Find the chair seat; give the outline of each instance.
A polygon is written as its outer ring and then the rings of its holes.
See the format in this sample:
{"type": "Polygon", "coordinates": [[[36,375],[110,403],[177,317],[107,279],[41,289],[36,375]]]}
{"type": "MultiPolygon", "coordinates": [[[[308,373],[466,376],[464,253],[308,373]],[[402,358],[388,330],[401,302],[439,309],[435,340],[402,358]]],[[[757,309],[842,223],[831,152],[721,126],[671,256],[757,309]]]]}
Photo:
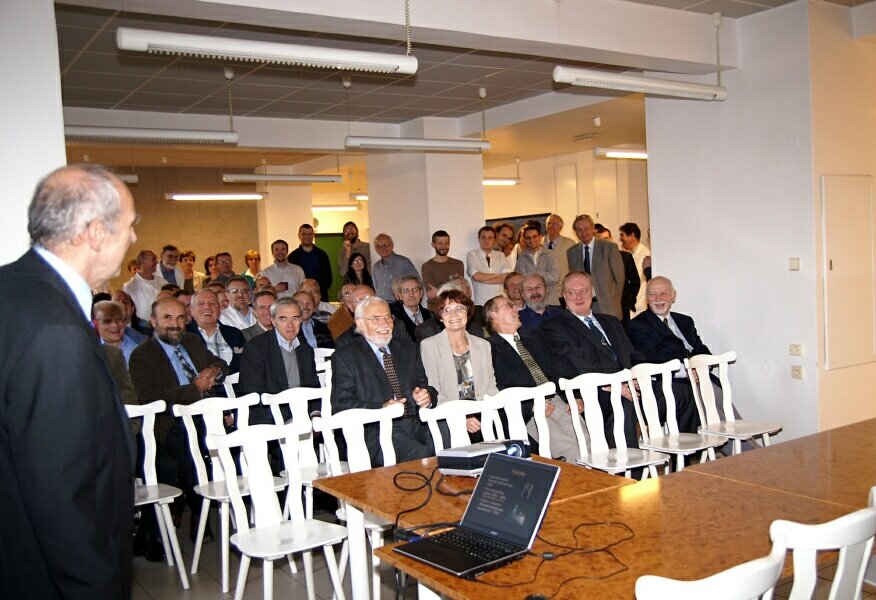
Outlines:
{"type": "MultiPolygon", "coordinates": [[[[193,489],[198,494],[211,500],[226,502],[228,501],[228,495],[225,481],[212,481],[206,484],[195,485],[193,489]]],[[[250,494],[248,481],[246,477],[238,476],[238,484],[242,496],[247,496],[250,494]]],[[[279,477],[274,477],[274,491],[282,491],[287,485],[285,478],[279,477]]]]}
{"type": "Polygon", "coordinates": [[[285,521],[275,526],[249,530],[243,533],[237,533],[231,536],[231,542],[245,555],[257,558],[271,558],[308,550],[326,545],[331,545],[343,541],[347,536],[347,529],[342,526],[323,522],[318,520],[310,519],[302,521],[285,521]]]}
{"type": "Polygon", "coordinates": [[[712,434],[678,433],[650,439],[640,444],[640,448],[660,452],[676,454],[684,454],[697,452],[712,447],[722,445],[727,442],[727,438],[723,436],[712,434]]]}
{"type": "MultiPolygon", "coordinates": [[[[384,531],[390,529],[394,524],[393,522],[385,520],[373,514],[365,512],[367,513],[363,513],[365,529],[371,531],[384,531]]],[[[346,522],[347,520],[345,507],[343,507],[337,509],[335,514],[339,521],[346,522]]]]}
{"type": "Polygon", "coordinates": [[[630,469],[662,464],[668,461],[669,457],[658,452],[631,448],[622,450],[612,449],[605,453],[593,454],[586,458],[577,459],[577,463],[596,469],[612,473],[622,472],[630,469]]]}
{"type": "Polygon", "coordinates": [[[734,439],[740,439],[744,440],[759,436],[766,434],[773,434],[783,429],[781,424],[768,423],[740,420],[734,421],[724,421],[697,428],[700,433],[707,433],[719,435],[734,439]]]}
{"type": "Polygon", "coordinates": [[[152,503],[167,504],[175,498],[183,494],[179,488],[164,484],[147,485],[138,483],[135,488],[135,506],[139,506],[152,503]]]}

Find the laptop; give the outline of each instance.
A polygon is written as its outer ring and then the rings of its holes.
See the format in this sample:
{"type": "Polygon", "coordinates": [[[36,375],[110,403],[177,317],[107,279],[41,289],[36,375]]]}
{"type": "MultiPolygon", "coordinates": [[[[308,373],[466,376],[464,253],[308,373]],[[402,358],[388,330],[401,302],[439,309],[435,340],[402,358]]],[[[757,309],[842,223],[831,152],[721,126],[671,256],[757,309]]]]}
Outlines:
{"type": "Polygon", "coordinates": [[[460,577],[471,578],[521,558],[530,550],[542,521],[559,475],[559,467],[495,453],[488,457],[459,526],[451,530],[395,547],[394,551],[460,577]]]}

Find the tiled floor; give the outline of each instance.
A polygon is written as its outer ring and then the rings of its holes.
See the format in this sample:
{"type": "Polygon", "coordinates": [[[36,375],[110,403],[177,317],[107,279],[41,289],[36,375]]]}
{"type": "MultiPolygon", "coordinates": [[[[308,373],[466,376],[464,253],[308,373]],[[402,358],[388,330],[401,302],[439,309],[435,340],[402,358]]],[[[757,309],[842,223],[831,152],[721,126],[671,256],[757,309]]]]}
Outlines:
{"type": "MultiPolygon", "coordinates": [[[[822,567],[818,572],[818,579],[813,600],[826,600],[829,594],[831,582],[837,565],[834,561],[833,564],[822,567]]],[[[781,600],[789,598],[793,582],[789,579],[781,582],[775,589],[774,598],[781,600]]],[[[876,587],[864,584],[862,595],[862,600],[867,599],[876,599],[876,587]]],[[[786,560],[791,560],[790,554],[786,560]]]]}

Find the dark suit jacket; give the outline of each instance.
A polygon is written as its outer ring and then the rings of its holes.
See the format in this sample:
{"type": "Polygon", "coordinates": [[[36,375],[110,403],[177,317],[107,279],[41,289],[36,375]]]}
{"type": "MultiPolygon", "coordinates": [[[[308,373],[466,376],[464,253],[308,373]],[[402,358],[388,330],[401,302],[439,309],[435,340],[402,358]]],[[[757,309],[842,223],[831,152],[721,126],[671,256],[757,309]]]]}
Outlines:
{"type": "MultiPolygon", "coordinates": [[[[381,408],[385,402],[393,397],[392,387],[382,365],[378,360],[365,338],[358,334],[346,345],[335,352],[332,357],[332,384],[331,401],[334,412],[355,408],[381,408]]],[[[431,398],[431,406],[436,405],[437,392],[428,382],[417,345],[403,337],[392,337],[389,346],[401,387],[408,402],[413,403],[412,394],[414,387],[428,388],[431,398]]],[[[377,427],[366,428],[365,435],[373,466],[379,466],[383,464],[379,446],[377,427]]]]}
{"type": "MultiPolygon", "coordinates": [[[[218,325],[220,333],[225,341],[232,349],[233,353],[232,358],[228,365],[230,374],[239,372],[240,368],[240,362],[244,346],[246,343],[246,339],[240,329],[232,326],[226,325],[220,322],[218,325]]],[[[188,331],[197,335],[206,345],[206,341],[201,335],[197,323],[193,320],[187,327],[188,331]]]]}
{"type": "Polygon", "coordinates": [[[710,350],[699,337],[692,318],[679,313],[671,312],[671,316],[688,342],[693,348],[691,352],[687,351],[683,343],[662,321],[659,317],[649,310],[640,314],[629,323],[628,330],[630,338],[635,346],[646,358],[647,362],[662,363],[675,359],[682,360],[691,356],[701,354],[711,354],[710,350]]]}
{"type": "Polygon", "coordinates": [[[10,598],[127,600],[131,593],[131,530],[133,519],[133,483],[135,448],[128,421],[95,333],[65,281],[32,249],[17,261],[0,268],[0,286],[13,292],[0,298],[0,498],[0,595],[10,598]]]}
{"type": "MultiPolygon", "coordinates": [[[[321,297],[324,301],[329,297],[328,292],[332,282],[332,267],[330,261],[326,252],[314,245],[312,252],[316,253],[319,273],[315,278],[320,286],[321,297]]],[[[299,244],[299,247],[291,252],[288,259],[292,263],[302,267],[302,258],[306,253],[299,244]]],[[[296,290],[291,290],[293,294],[296,290]]]]}
{"type": "MultiPolygon", "coordinates": [[[[492,358],[497,387],[501,390],[512,387],[533,387],[537,384],[523,360],[512,345],[498,335],[492,335],[488,340],[492,346],[492,358]]],[[[557,386],[559,377],[554,374],[553,364],[550,358],[544,334],[540,329],[521,329],[517,332],[523,344],[549,380],[557,386]]],[[[528,402],[523,408],[524,421],[527,422],[533,417],[532,404],[528,402]]]]}
{"type": "MultiPolygon", "coordinates": [[[[173,424],[174,420],[172,409],[173,404],[188,405],[200,400],[202,396],[196,385],[192,383],[181,385],[170,361],[157,339],[151,338],[132,351],[129,366],[130,374],[141,403],[146,404],[159,399],[167,401],[167,409],[165,413],[158,416],[156,427],[156,436],[158,440],[163,440],[173,424]]],[[[210,353],[200,336],[186,332],[181,343],[191,359],[197,372],[211,366],[218,366],[226,376],[229,371],[228,366],[223,360],[210,353]]]]}
{"type": "Polygon", "coordinates": [[[610,315],[600,314],[593,315],[605,331],[616,357],[612,356],[611,352],[601,344],[596,332],[592,332],[570,311],[566,310],[542,322],[541,329],[545,334],[557,374],[562,377],[571,378],[583,373],[595,372],[606,373],[613,373],[645,361],[645,357],[635,349],[626,334],[620,321],[610,315]]]}
{"type": "Polygon", "coordinates": [[[628,320],[629,312],[634,311],[638,293],[642,284],[640,280],[634,258],[631,253],[624,251],[620,251],[624,266],[625,278],[622,295],[622,309],[624,312],[624,319],[628,320]]]}
{"type": "MultiPolygon", "coordinates": [[[[313,318],[312,317],[313,330],[317,343],[317,348],[322,348],[331,349],[335,348],[335,343],[332,338],[330,331],[326,325],[313,318]]],[[[301,342],[306,344],[307,342],[302,329],[299,333],[298,338],[301,342]]]]}
{"type": "MultiPolygon", "coordinates": [[[[409,337],[412,341],[416,341],[415,331],[417,326],[404,309],[404,305],[400,302],[393,302],[390,306],[391,314],[395,315],[396,326],[403,325],[409,337]]],[[[426,308],[420,307],[420,311],[422,316],[422,323],[433,317],[433,313],[426,308]]]]}

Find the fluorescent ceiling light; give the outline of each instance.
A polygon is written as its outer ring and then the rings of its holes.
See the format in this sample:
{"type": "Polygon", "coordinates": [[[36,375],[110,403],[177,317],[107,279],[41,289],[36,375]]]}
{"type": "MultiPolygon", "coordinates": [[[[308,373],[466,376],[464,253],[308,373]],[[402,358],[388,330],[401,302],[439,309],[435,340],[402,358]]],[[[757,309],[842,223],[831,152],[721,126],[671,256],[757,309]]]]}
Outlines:
{"type": "Polygon", "coordinates": [[[647,160],[648,154],[645,149],[640,149],[613,147],[596,147],[594,150],[594,156],[600,158],[629,159],[647,160]]]}
{"type": "Polygon", "coordinates": [[[222,60],[237,60],[245,62],[268,63],[343,70],[385,73],[415,74],[419,63],[414,56],[268,42],[143,30],[120,27],[117,31],[117,46],[122,50],[199,57],[222,60]]]}
{"type": "Polygon", "coordinates": [[[519,185],[522,181],[518,178],[510,178],[488,177],[484,177],[482,181],[482,185],[487,186],[512,186],[519,185]]]}
{"type": "Polygon", "coordinates": [[[236,145],[238,141],[237,133],[226,131],[208,131],[114,127],[92,126],[64,126],[65,136],[69,139],[88,141],[101,141],[180,144],[229,144],[236,145]]]}
{"type": "Polygon", "coordinates": [[[134,184],[138,183],[139,179],[138,174],[116,174],[116,177],[120,180],[128,184],[134,184]]]}
{"type": "Polygon", "coordinates": [[[228,194],[208,193],[199,194],[189,193],[172,193],[165,196],[167,200],[184,201],[232,201],[255,200],[261,200],[267,197],[267,194],[261,193],[228,194]]]}
{"type": "Polygon", "coordinates": [[[443,139],[409,138],[372,137],[347,136],[345,140],[345,147],[353,149],[392,150],[407,151],[463,152],[478,153],[490,150],[491,146],[490,142],[485,140],[443,139]]]}
{"type": "Polygon", "coordinates": [[[686,82],[653,78],[595,70],[556,66],[553,71],[553,80],[558,83],[565,83],[577,86],[636,92],[653,95],[702,100],[715,100],[722,101],[727,98],[727,90],[723,87],[686,82]]]}
{"type": "Polygon", "coordinates": [[[366,201],[370,198],[369,197],[367,193],[350,193],[349,196],[351,200],[360,201],[366,201]]]}
{"type": "Polygon", "coordinates": [[[222,175],[223,182],[230,183],[264,182],[287,183],[339,183],[343,180],[341,175],[317,175],[313,174],[295,175],[289,175],[279,174],[271,175],[249,174],[235,174],[227,173],[222,175]]]}
{"type": "Polygon", "coordinates": [[[315,205],[311,208],[313,212],[322,212],[345,211],[356,211],[360,208],[356,205],[315,205]]]}

